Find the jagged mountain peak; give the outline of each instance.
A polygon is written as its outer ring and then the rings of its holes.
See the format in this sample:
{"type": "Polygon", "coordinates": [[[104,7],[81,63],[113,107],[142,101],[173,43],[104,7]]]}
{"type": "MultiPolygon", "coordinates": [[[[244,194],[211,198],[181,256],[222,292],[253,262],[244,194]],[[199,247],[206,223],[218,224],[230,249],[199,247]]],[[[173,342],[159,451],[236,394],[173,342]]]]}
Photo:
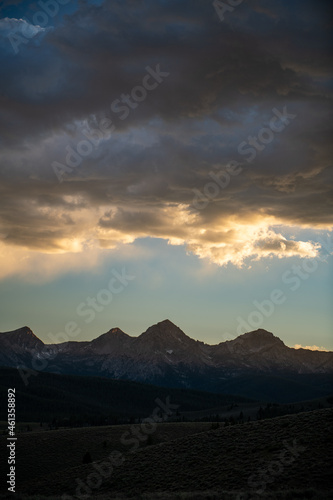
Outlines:
{"type": "Polygon", "coordinates": [[[244,335],[248,336],[251,335],[258,335],[269,338],[275,337],[273,333],[268,331],[264,329],[255,329],[257,330],[250,331],[243,334],[244,335]]]}
{"type": "Polygon", "coordinates": [[[91,341],[92,350],[101,354],[113,354],[121,352],[133,339],[119,328],[117,327],[111,329],[107,332],[98,337],[91,341]]]}
{"type": "Polygon", "coordinates": [[[117,327],[113,327],[115,328],[112,328],[107,332],[103,334],[92,340],[92,343],[103,340],[105,341],[115,339],[122,339],[129,338],[130,336],[117,327]]]}
{"type": "Polygon", "coordinates": [[[149,327],[145,332],[141,334],[139,338],[145,339],[162,338],[166,340],[171,339],[183,340],[187,339],[189,340],[193,340],[184,333],[180,328],[167,319],[149,327]]]}
{"type": "Polygon", "coordinates": [[[273,333],[263,329],[258,329],[253,331],[245,333],[237,338],[236,340],[243,342],[250,342],[266,344],[266,343],[273,344],[271,343],[283,344],[282,340],[279,338],[273,335],[273,333]]]}
{"type": "Polygon", "coordinates": [[[111,329],[106,333],[104,335],[112,336],[123,337],[129,337],[127,336],[129,335],[124,332],[118,327],[115,327],[111,329]]]}
{"type": "Polygon", "coordinates": [[[257,329],[257,330],[245,333],[241,335],[235,339],[219,345],[222,352],[226,349],[230,352],[238,352],[249,353],[262,352],[268,350],[279,350],[282,348],[288,349],[285,345],[282,340],[275,336],[270,332],[263,329],[257,329]]]}
{"type": "Polygon", "coordinates": [[[34,334],[32,330],[27,326],[24,326],[17,329],[11,331],[5,332],[3,332],[4,334],[11,335],[25,334],[34,336],[37,338],[34,334]]]}
{"type": "Polygon", "coordinates": [[[169,327],[174,327],[178,328],[175,324],[168,319],[164,319],[166,320],[162,320],[162,321],[157,323],[157,325],[159,325],[169,327]]]}
{"type": "Polygon", "coordinates": [[[149,331],[153,329],[162,329],[165,331],[176,330],[174,329],[180,330],[178,326],[177,326],[172,322],[168,319],[163,320],[151,326],[146,330],[149,331]]]}
{"type": "Polygon", "coordinates": [[[17,329],[5,332],[1,332],[0,335],[5,335],[9,336],[10,335],[27,334],[33,334],[32,330],[29,327],[25,326],[17,329]]]}
{"type": "Polygon", "coordinates": [[[205,366],[206,354],[201,349],[200,345],[193,339],[185,334],[180,328],[167,319],[150,327],[136,339],[133,345],[134,352],[142,359],[148,360],[150,366],[157,365],[163,366],[166,364],[170,366],[180,363],[188,365],[196,366],[204,364],[205,366]]]}
{"type": "Polygon", "coordinates": [[[157,327],[167,330],[179,330],[181,329],[168,319],[166,319],[162,321],[155,324],[148,328],[151,329],[157,327]]]}
{"type": "Polygon", "coordinates": [[[1,333],[0,335],[6,338],[6,341],[14,345],[14,344],[18,345],[22,347],[31,348],[38,346],[43,346],[44,344],[33,332],[29,327],[25,326],[18,329],[12,331],[1,333]]]}
{"type": "MultiPolygon", "coordinates": [[[[91,341],[73,341],[62,344],[57,351],[56,362],[51,357],[46,371],[59,370],[63,373],[71,373],[91,375],[99,375],[119,379],[123,378],[166,386],[177,384],[186,387],[213,389],[227,387],[236,378],[260,373],[265,374],[313,374],[327,376],[333,372],[333,352],[298,351],[287,346],[270,332],[260,329],[246,333],[233,340],[223,342],[215,346],[204,344],[188,336],[176,325],[167,319],[151,326],[138,337],[129,336],[118,327],[112,328],[107,332],[91,341]]],[[[0,366],[16,366],[20,365],[31,366],[32,354],[36,353],[45,358],[45,347],[42,341],[38,339],[27,326],[14,331],[0,334],[0,366]]]]}

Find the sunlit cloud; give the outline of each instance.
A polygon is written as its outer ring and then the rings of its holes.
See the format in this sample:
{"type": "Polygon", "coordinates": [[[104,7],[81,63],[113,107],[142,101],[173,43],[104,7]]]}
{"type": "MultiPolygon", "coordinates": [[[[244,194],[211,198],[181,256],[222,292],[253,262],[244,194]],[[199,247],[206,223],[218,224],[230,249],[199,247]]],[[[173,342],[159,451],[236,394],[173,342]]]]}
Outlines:
{"type": "Polygon", "coordinates": [[[296,349],[305,349],[315,351],[321,351],[330,352],[329,350],[322,346],[320,347],[315,345],[309,346],[303,346],[300,344],[295,344],[294,347],[296,349]]]}
{"type": "Polygon", "coordinates": [[[320,244],[314,241],[298,241],[294,239],[288,239],[281,233],[281,221],[269,216],[258,214],[244,217],[231,215],[215,219],[210,223],[202,219],[199,214],[193,213],[187,204],[169,204],[144,208],[111,206],[107,210],[100,207],[87,209],[82,198],[68,195],[62,200],[70,211],[65,213],[63,207],[41,207],[33,206],[31,214],[38,223],[16,233],[5,233],[0,249],[2,261],[8,263],[2,269],[0,275],[1,279],[12,274],[31,273],[31,269],[38,268],[38,273],[48,276],[84,267],[91,268],[97,265],[99,257],[108,250],[116,250],[132,243],[141,238],[162,238],[171,245],[184,245],[186,251],[219,266],[230,264],[240,268],[252,261],[276,258],[280,259],[289,257],[314,258],[318,256],[320,244]]]}
{"type": "MultiPolygon", "coordinates": [[[[328,208],[331,198],[329,171],[331,161],[328,106],[329,56],[320,44],[307,44],[308,38],[291,23],[285,26],[283,42],[275,19],[285,16],[284,9],[268,10],[263,6],[251,10],[255,23],[251,27],[224,25],[225,37],[221,38],[220,24],[212,22],[212,7],[195,5],[190,11],[182,4],[149,2],[136,11],[138,28],[131,39],[132,51],[127,52],[128,42],[120,35],[132,29],[131,17],[120,16],[117,4],[105,2],[102,9],[91,9],[88,2],[49,30],[15,17],[0,19],[0,31],[5,35],[0,42],[6,49],[0,54],[2,65],[10,68],[3,77],[4,96],[0,96],[4,119],[1,126],[2,150],[0,161],[0,225],[1,251],[6,263],[1,272],[2,277],[17,273],[30,273],[38,260],[45,276],[80,266],[75,259],[91,269],[104,253],[134,246],[139,238],[161,238],[171,245],[182,245],[187,252],[218,266],[232,265],[240,268],[262,259],[315,258],[320,250],[315,231],[332,229],[333,220],[328,208]],[[285,109],[297,118],[281,133],[275,133],[272,142],[260,146],[255,161],[250,166],[238,150],[239,145],[267,125],[274,109],[285,109]],[[125,120],[109,105],[143,81],[148,63],[168,73],[168,77],[142,102],[136,103],[125,120]],[[193,209],[194,191],[209,192],[207,185],[233,158],[242,163],[242,172],[225,188],[219,188],[204,210],[193,209]],[[52,166],[56,162],[65,164],[70,150],[72,161],[87,137],[92,137],[89,154],[83,155],[60,183],[52,166]],[[14,59],[6,34],[29,34],[34,41],[22,45],[22,52],[14,59]],[[262,14],[269,29],[264,48],[257,45],[257,29],[262,28],[262,14]],[[309,238],[287,236],[290,228],[310,228],[309,238]],[[106,117],[115,125],[102,134],[98,127],[106,117]],[[169,40],[172,32],[178,41],[176,58],[169,40]],[[147,19],[147,12],[160,19],[159,29],[147,19]],[[110,64],[105,64],[105,51],[113,55],[110,64]],[[193,58],[193,49],[200,38],[200,50],[193,58]],[[43,39],[37,55],[34,44],[43,39]],[[295,39],[305,41],[293,50],[295,39]],[[182,29],[175,33],[175,20],[182,29]],[[222,50],[227,39],[228,50],[222,50]]],[[[124,2],[125,12],[132,12],[132,2],[124,2]]],[[[325,12],[317,10],[316,14],[320,20],[325,12]]]]}

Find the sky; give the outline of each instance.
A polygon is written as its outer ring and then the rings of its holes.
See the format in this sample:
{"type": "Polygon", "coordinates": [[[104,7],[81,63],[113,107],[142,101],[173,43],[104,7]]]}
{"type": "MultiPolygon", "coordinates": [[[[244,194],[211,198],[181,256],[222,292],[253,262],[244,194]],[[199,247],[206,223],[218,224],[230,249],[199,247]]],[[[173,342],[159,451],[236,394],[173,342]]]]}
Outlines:
{"type": "Polygon", "coordinates": [[[89,340],[117,326],[130,335],[139,335],[154,323],[168,318],[192,337],[214,345],[260,327],[269,330],[290,346],[333,350],[332,287],[332,70],[331,66],[332,30],[330,1],[300,0],[278,2],[259,0],[214,2],[203,0],[52,0],[39,2],[10,0],[0,3],[0,65],[2,69],[0,97],[0,331],[9,331],[27,325],[46,343],[70,340],[89,340]]]}

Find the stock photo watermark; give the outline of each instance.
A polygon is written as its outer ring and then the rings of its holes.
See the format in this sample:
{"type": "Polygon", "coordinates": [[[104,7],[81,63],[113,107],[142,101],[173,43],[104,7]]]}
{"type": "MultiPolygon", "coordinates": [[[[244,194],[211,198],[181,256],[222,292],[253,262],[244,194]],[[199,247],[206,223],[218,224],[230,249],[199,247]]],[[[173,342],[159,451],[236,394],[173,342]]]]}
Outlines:
{"type": "Polygon", "coordinates": [[[251,303],[256,307],[245,317],[241,316],[236,317],[237,323],[236,331],[233,335],[229,332],[224,332],[222,336],[224,341],[234,340],[238,336],[250,331],[261,327],[266,319],[272,316],[276,310],[276,307],[285,303],[288,297],[288,291],[294,292],[298,290],[305,281],[309,279],[312,274],[318,269],[321,264],[327,261],[327,258],[333,255],[333,245],[332,238],[329,234],[326,241],[320,237],[319,243],[326,253],[323,255],[318,254],[317,256],[310,258],[303,258],[300,264],[294,264],[282,274],[281,279],[282,283],[288,286],[287,292],[280,288],[274,288],[263,301],[255,300],[251,303]]]}
{"type": "Polygon", "coordinates": [[[16,33],[6,35],[12,47],[15,54],[18,54],[20,44],[28,44],[31,39],[35,36],[40,29],[44,30],[48,25],[50,21],[50,18],[54,18],[59,12],[61,6],[68,4],[70,0],[40,0],[36,3],[41,9],[34,13],[31,21],[25,17],[22,18],[18,21],[23,21],[22,26],[22,30],[20,34],[16,33]]]}
{"type": "Polygon", "coordinates": [[[17,439],[15,430],[16,424],[16,388],[8,388],[8,411],[7,409],[8,416],[8,435],[7,439],[8,457],[9,472],[7,475],[8,492],[15,493],[16,483],[16,443],[17,439]]]}
{"type": "Polygon", "coordinates": [[[223,2],[219,0],[214,0],[212,4],[220,20],[220,21],[224,21],[225,17],[224,17],[226,13],[229,13],[234,11],[236,7],[243,3],[244,0],[228,0],[225,2],[223,2]]]}
{"type": "MultiPolygon", "coordinates": [[[[94,150],[98,148],[102,140],[107,138],[109,134],[115,132],[116,127],[110,119],[104,118],[99,122],[98,129],[93,130],[83,129],[82,134],[87,138],[78,142],[75,149],[71,146],[66,146],[67,153],[64,162],[52,161],[52,168],[59,182],[63,182],[65,175],[72,173],[74,169],[81,165],[83,158],[88,157],[94,150]]],[[[158,63],[154,69],[146,65],[146,74],[142,80],[142,85],[138,85],[133,87],[129,94],[122,93],[120,97],[112,102],[110,107],[112,112],[119,116],[119,120],[125,120],[130,114],[134,110],[147,98],[148,92],[156,89],[170,73],[161,70],[158,63]]]]}
{"type": "MultiPolygon", "coordinates": [[[[90,324],[96,318],[96,314],[102,312],[112,301],[114,296],[122,292],[135,277],[127,273],[124,267],[120,273],[113,268],[111,272],[113,276],[110,279],[106,288],[101,289],[94,297],[88,297],[76,307],[76,313],[79,318],[84,318],[85,323],[90,324]]],[[[44,346],[42,352],[36,351],[32,351],[31,368],[24,365],[18,365],[17,368],[26,387],[31,376],[35,376],[41,371],[45,370],[51,361],[55,361],[54,360],[60,351],[56,344],[70,341],[82,333],[77,321],[73,320],[66,323],[63,330],[55,334],[49,333],[48,336],[52,342],[51,346],[44,346]]]]}
{"type": "MultiPolygon", "coordinates": [[[[120,442],[126,446],[132,446],[129,452],[133,453],[137,451],[140,446],[140,442],[144,442],[148,440],[148,436],[152,435],[156,430],[157,424],[165,421],[179,408],[179,404],[171,404],[169,395],[164,402],[157,398],[155,400],[156,406],[149,417],[145,418],[140,424],[132,425],[129,431],[125,431],[120,438],[120,442]]],[[[76,486],[75,496],[63,494],[60,500],[82,500],[90,498],[96,492],[92,491],[100,488],[104,480],[110,478],[114,470],[114,467],[118,467],[126,461],[124,454],[119,451],[115,450],[110,453],[107,460],[100,462],[94,462],[91,466],[95,469],[87,477],[85,481],[76,477],[76,486]]]]}
{"type": "MultiPolygon", "coordinates": [[[[251,330],[253,328],[259,328],[263,323],[265,319],[270,317],[274,314],[276,307],[283,304],[287,299],[287,295],[281,288],[274,288],[266,299],[260,302],[256,300],[253,301],[254,308],[245,320],[241,315],[237,317],[238,326],[237,327],[237,334],[240,335],[251,330]]],[[[294,292],[298,290],[303,282],[307,280],[318,268],[320,263],[326,262],[327,257],[331,256],[333,249],[331,237],[328,237],[327,241],[320,240],[320,243],[327,253],[324,255],[320,255],[310,258],[303,258],[300,265],[294,264],[282,274],[281,279],[282,283],[288,286],[289,291],[294,292]]]]}
{"type": "MultiPolygon", "coordinates": [[[[286,105],[284,106],[282,112],[275,108],[272,109],[273,115],[269,122],[269,126],[261,128],[256,136],[249,135],[247,141],[242,141],[238,146],[237,151],[241,156],[245,156],[244,160],[248,163],[253,162],[259,153],[263,151],[267,145],[274,140],[275,134],[280,133],[296,118],[296,114],[288,113],[286,105]]],[[[205,209],[211,201],[219,195],[221,191],[229,186],[232,177],[239,175],[243,170],[242,163],[237,161],[232,161],[227,164],[225,168],[216,173],[212,170],[208,175],[214,182],[207,182],[204,187],[202,192],[195,188],[191,190],[195,195],[192,201],[193,207],[198,210],[205,209]]]]}
{"type": "MultiPolygon", "coordinates": [[[[283,443],[284,448],[280,452],[277,460],[270,461],[267,466],[262,468],[248,478],[248,484],[253,491],[258,495],[262,495],[266,489],[268,484],[274,482],[277,477],[283,474],[285,467],[291,465],[302,452],[307,448],[298,444],[295,438],[290,446],[285,439],[283,443]]],[[[245,500],[252,497],[250,493],[241,494],[238,495],[237,500],[245,500]]]]}

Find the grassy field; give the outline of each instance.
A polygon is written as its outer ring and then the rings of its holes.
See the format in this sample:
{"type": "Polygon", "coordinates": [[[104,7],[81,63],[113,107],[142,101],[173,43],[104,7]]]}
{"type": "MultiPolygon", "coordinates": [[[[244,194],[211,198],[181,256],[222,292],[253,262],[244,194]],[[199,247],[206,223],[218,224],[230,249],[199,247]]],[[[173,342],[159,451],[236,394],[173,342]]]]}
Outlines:
{"type": "Polygon", "coordinates": [[[243,500],[259,498],[290,499],[294,498],[323,499],[331,498],[333,489],[331,475],[333,468],[332,423],[333,409],[322,409],[302,413],[219,428],[212,430],[210,423],[166,423],[158,424],[155,432],[148,434],[136,452],[130,452],[130,446],[120,439],[124,432],[128,432],[129,426],[115,426],[27,433],[20,435],[17,446],[18,468],[17,490],[20,494],[16,498],[38,500],[62,498],[61,494],[77,495],[72,498],[93,498],[99,500],[134,498],[142,500],[195,499],[224,499],[243,500]],[[83,456],[88,450],[93,463],[82,464],[83,456]],[[122,455],[115,460],[114,450],[118,450],[122,455]],[[113,469],[110,475],[110,459],[111,455],[113,459],[113,469]]]}
{"type": "MultiPolygon", "coordinates": [[[[118,450],[125,454],[129,452],[129,446],[121,442],[121,437],[130,430],[130,425],[119,425],[115,426],[80,428],[43,432],[31,432],[18,435],[17,448],[17,464],[20,483],[23,487],[28,482],[38,481],[43,476],[48,477],[58,472],[67,474],[69,470],[82,466],[83,458],[86,452],[90,453],[92,460],[96,461],[103,460],[113,450],[118,450]]],[[[211,423],[164,423],[158,425],[156,431],[150,441],[157,444],[180,438],[183,436],[205,431],[211,428],[211,423]]],[[[5,476],[8,465],[1,461],[0,470],[1,477],[5,476]]],[[[0,440],[1,450],[5,449],[5,437],[1,435],[0,440]]],[[[148,446],[143,441],[140,446],[148,446]]]]}

